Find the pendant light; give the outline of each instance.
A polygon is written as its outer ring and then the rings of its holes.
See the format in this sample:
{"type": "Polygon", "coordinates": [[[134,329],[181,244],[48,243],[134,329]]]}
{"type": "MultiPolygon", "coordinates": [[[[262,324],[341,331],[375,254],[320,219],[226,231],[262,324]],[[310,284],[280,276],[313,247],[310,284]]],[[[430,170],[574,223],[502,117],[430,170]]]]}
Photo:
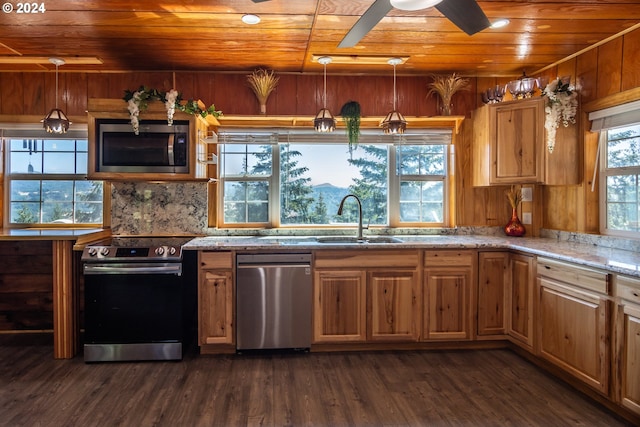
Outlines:
{"type": "Polygon", "coordinates": [[[64,60],[57,58],[51,58],[48,60],[56,66],[56,87],[55,91],[56,97],[55,108],[51,110],[41,122],[43,122],[43,126],[47,132],[52,133],[61,134],[66,133],[70,126],[71,122],[63,111],[58,108],[58,67],[65,64],[64,60]]]}
{"type": "Polygon", "coordinates": [[[324,66],[324,82],[323,103],[323,107],[317,114],[314,119],[314,127],[317,132],[331,132],[335,130],[336,122],[330,111],[326,107],[326,65],[332,62],[332,58],[327,56],[322,57],[318,58],[318,62],[324,66]]]}
{"type": "Polygon", "coordinates": [[[385,134],[401,134],[405,131],[407,122],[402,114],[396,110],[396,66],[402,62],[402,58],[391,58],[387,62],[394,67],[393,94],[393,110],[386,116],[381,125],[385,134]]]}

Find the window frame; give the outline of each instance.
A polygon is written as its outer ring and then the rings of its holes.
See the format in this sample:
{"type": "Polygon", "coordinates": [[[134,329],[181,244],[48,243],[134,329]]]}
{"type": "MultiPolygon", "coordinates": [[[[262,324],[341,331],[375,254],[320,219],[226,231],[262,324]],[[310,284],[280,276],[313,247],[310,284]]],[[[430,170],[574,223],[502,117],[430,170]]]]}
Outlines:
{"type": "MultiPolygon", "coordinates": [[[[608,134],[610,129],[604,129],[599,132],[598,138],[599,140],[599,146],[598,151],[600,176],[598,181],[599,187],[599,211],[600,233],[604,235],[629,238],[640,239],[640,231],[626,230],[621,230],[608,228],[608,192],[607,179],[612,176],[630,176],[635,175],[640,177],[640,164],[635,166],[615,167],[609,168],[607,165],[608,134]]],[[[638,122],[635,126],[640,126],[638,122]]],[[[636,204],[640,204],[639,199],[636,204]]]]}
{"type": "MultiPolygon", "coordinates": [[[[448,143],[437,143],[415,144],[407,141],[406,145],[444,145],[444,175],[406,175],[402,177],[398,176],[396,164],[398,143],[386,142],[377,143],[387,146],[388,158],[387,189],[387,224],[371,225],[371,228],[385,228],[416,227],[429,228],[450,227],[452,222],[451,207],[451,200],[453,196],[453,173],[454,155],[453,132],[448,143]],[[400,182],[402,181],[443,182],[442,216],[443,222],[414,222],[400,221],[400,182]]],[[[229,177],[224,177],[224,153],[219,151],[218,185],[217,224],[218,228],[275,228],[290,229],[313,228],[351,228],[352,224],[282,224],[280,218],[280,146],[290,141],[282,141],[278,143],[272,141],[268,144],[273,146],[272,153],[272,172],[270,177],[233,176],[229,177]],[[254,181],[269,181],[269,199],[268,222],[227,223],[224,219],[224,190],[225,182],[251,182],[254,181]]],[[[289,142],[293,144],[309,143],[304,139],[299,142],[293,139],[289,142]]],[[[315,144],[336,144],[336,142],[317,142],[315,144]]],[[[219,144],[225,144],[223,137],[219,144]]],[[[259,133],[264,129],[254,129],[259,133]]],[[[267,145],[266,141],[258,145],[267,145]]],[[[363,146],[372,144],[364,142],[363,146]]],[[[252,144],[256,142],[246,142],[252,144]]]]}
{"type": "MultiPolygon", "coordinates": [[[[7,229],[19,229],[36,227],[41,228],[97,228],[104,227],[107,214],[109,185],[99,180],[88,180],[102,183],[102,197],[101,204],[102,216],[101,221],[96,223],[62,222],[57,223],[51,222],[44,222],[23,223],[11,222],[11,210],[12,206],[11,193],[12,181],[37,181],[42,189],[43,182],[49,181],[73,181],[74,200],[71,201],[75,217],[76,195],[75,182],[87,181],[87,173],[39,173],[35,174],[25,173],[11,173],[11,140],[36,140],[44,146],[44,141],[61,140],[86,140],[88,145],[88,135],[86,129],[81,129],[61,135],[47,133],[40,128],[3,126],[0,130],[0,144],[4,169],[3,185],[5,189],[3,197],[3,227],[7,229]]],[[[77,160],[77,141],[74,145],[74,155],[77,160]]],[[[41,214],[43,201],[39,200],[39,211],[41,214]]],[[[67,154],[73,151],[66,151],[67,154]]]]}

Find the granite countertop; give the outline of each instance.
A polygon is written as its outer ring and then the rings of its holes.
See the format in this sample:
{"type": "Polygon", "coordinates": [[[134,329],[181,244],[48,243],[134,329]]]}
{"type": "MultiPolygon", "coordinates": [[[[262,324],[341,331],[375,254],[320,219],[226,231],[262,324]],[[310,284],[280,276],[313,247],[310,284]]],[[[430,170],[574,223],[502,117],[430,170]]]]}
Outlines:
{"type": "Polygon", "coordinates": [[[421,235],[411,236],[396,236],[401,239],[401,243],[320,243],[312,236],[288,236],[284,237],[270,236],[208,236],[193,239],[182,247],[186,250],[232,250],[239,251],[248,250],[289,251],[293,250],[356,249],[361,250],[394,249],[499,249],[514,250],[558,260],[570,262],[588,267],[603,269],[611,272],[640,277],[640,253],[582,243],[577,243],[548,238],[517,238],[475,235],[421,235]]]}
{"type": "Polygon", "coordinates": [[[0,230],[0,240],[8,241],[27,240],[83,240],[90,239],[94,237],[99,238],[105,233],[110,235],[110,231],[100,228],[28,228],[24,229],[4,229],[0,230]]]}

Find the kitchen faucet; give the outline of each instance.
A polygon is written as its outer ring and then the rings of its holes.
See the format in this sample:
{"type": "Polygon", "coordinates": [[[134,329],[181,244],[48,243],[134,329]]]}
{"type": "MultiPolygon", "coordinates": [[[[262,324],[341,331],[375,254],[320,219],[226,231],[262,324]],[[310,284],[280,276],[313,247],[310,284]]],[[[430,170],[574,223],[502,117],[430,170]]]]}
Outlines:
{"type": "Polygon", "coordinates": [[[358,221],[357,240],[363,240],[363,226],[362,211],[362,207],[361,200],[354,194],[349,194],[345,196],[341,200],[337,214],[337,215],[342,216],[343,207],[344,203],[347,198],[352,197],[357,201],[358,207],[358,221]]]}

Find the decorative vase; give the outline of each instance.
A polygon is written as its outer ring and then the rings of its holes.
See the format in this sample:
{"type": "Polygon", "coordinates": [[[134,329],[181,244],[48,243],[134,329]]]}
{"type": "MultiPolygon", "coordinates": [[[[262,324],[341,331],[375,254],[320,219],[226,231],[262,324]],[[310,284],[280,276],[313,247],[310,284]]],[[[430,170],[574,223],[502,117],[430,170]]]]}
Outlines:
{"type": "Polygon", "coordinates": [[[510,221],[505,225],[504,229],[506,236],[520,237],[524,235],[526,231],[524,226],[521,222],[518,217],[516,208],[512,208],[512,215],[510,221]]]}
{"type": "Polygon", "coordinates": [[[443,103],[442,107],[441,108],[441,115],[444,116],[451,116],[452,114],[453,104],[451,104],[443,103]]]}
{"type": "Polygon", "coordinates": [[[260,104],[260,114],[265,115],[266,115],[266,104],[260,104]]]}

